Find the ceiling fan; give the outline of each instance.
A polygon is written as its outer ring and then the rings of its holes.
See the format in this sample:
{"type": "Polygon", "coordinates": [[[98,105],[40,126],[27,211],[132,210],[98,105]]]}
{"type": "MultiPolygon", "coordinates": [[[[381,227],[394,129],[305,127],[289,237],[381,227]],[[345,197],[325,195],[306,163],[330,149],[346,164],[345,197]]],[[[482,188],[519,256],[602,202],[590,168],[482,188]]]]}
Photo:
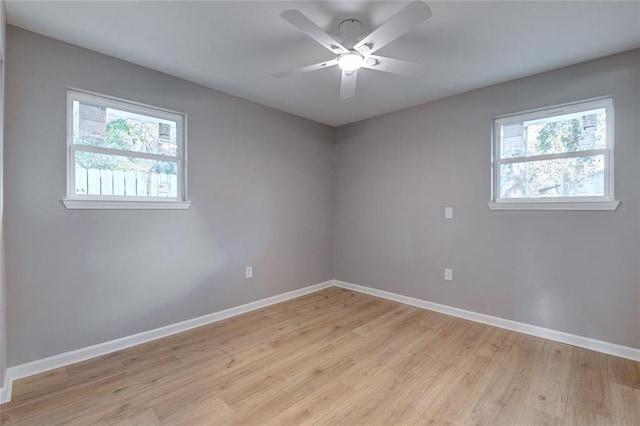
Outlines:
{"type": "Polygon", "coordinates": [[[420,0],[415,0],[379,27],[363,38],[359,40],[362,27],[361,23],[355,19],[348,19],[341,22],[339,28],[341,34],[344,38],[341,44],[313,22],[299,10],[295,9],[285,11],[280,14],[282,18],[336,55],[334,59],[274,74],[273,77],[279,78],[301,73],[337,66],[342,70],[340,93],[340,99],[352,98],[355,94],[358,69],[363,68],[403,75],[418,73],[422,68],[422,64],[382,56],[374,55],[376,51],[421,24],[432,16],[430,8],[420,0]]]}

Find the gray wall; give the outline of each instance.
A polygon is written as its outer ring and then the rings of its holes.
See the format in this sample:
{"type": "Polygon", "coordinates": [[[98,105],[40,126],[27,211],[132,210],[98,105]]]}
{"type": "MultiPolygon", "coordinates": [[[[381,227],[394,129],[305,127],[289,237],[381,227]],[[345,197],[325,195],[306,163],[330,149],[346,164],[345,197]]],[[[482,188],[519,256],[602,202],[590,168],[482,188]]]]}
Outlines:
{"type": "Polygon", "coordinates": [[[137,66],[9,26],[8,30],[5,167],[9,366],[15,365],[170,324],[331,279],[331,211],[334,132],[331,128],[137,66]],[[192,209],[185,211],[142,211],[66,210],[60,201],[65,196],[65,144],[66,88],[71,86],[184,112],[188,115],[188,183],[192,209]],[[254,279],[244,280],[244,266],[254,265],[254,279]]]}
{"type": "Polygon", "coordinates": [[[338,128],[335,177],[334,278],[474,311],[634,347],[640,348],[640,210],[639,206],[640,158],[640,50],[631,52],[479,90],[338,128]],[[494,116],[604,95],[615,96],[615,171],[616,197],[623,203],[615,212],[490,211],[486,205],[490,197],[490,123],[494,116]],[[448,283],[442,279],[444,267],[453,267],[454,282],[448,283]],[[454,206],[454,220],[444,220],[444,206],[454,206]]]}

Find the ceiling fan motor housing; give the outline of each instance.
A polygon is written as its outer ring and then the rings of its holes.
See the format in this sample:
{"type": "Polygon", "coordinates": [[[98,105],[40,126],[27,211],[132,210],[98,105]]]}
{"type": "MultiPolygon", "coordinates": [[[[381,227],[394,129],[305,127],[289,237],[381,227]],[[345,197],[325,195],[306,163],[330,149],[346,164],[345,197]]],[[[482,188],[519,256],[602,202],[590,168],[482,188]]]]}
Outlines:
{"type": "Polygon", "coordinates": [[[339,24],[339,30],[340,34],[343,38],[342,44],[348,49],[351,49],[357,42],[362,32],[362,26],[361,22],[355,19],[346,19],[339,24]]]}

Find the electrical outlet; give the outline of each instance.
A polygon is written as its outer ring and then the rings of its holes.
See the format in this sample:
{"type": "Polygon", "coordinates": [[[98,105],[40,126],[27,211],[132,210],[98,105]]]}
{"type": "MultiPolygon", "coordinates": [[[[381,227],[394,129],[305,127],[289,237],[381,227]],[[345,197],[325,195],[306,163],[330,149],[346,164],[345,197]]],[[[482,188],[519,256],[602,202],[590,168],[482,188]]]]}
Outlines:
{"type": "Polygon", "coordinates": [[[445,207],[445,219],[453,219],[453,208],[451,207],[445,207]]]}
{"type": "Polygon", "coordinates": [[[453,279],[453,274],[452,269],[450,269],[446,268],[445,270],[444,268],[444,279],[448,281],[452,281],[453,279]]]}
{"type": "Polygon", "coordinates": [[[253,271],[252,266],[247,266],[245,269],[245,278],[247,279],[251,279],[253,276],[253,271]]]}

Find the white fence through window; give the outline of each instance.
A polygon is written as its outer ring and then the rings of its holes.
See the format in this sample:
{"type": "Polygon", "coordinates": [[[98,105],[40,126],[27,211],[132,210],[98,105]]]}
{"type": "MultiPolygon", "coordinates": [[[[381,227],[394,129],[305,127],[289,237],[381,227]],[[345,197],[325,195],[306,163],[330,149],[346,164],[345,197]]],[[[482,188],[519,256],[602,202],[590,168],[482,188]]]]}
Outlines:
{"type": "Polygon", "coordinates": [[[82,167],[76,167],[75,172],[75,186],[76,194],[89,195],[160,197],[177,197],[177,176],[174,174],[160,173],[149,173],[138,171],[125,171],[98,169],[86,169],[82,167]]]}

